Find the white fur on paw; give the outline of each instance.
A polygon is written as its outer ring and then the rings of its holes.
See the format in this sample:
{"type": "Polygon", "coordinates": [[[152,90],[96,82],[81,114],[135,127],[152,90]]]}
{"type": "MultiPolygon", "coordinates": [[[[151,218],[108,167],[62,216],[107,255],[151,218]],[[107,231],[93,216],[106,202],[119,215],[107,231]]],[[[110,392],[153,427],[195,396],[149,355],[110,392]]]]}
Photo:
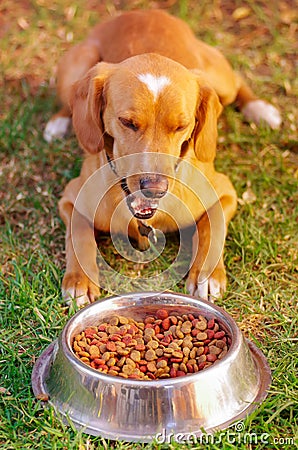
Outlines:
{"type": "Polygon", "coordinates": [[[222,289],[223,291],[221,284],[215,279],[211,278],[210,277],[209,282],[210,300],[212,301],[221,297],[222,289]]]}
{"type": "Polygon", "coordinates": [[[55,139],[60,139],[64,137],[67,133],[70,126],[71,120],[69,117],[58,117],[54,119],[53,119],[48,122],[44,131],[43,138],[48,142],[52,142],[54,138],[55,139]]]}
{"type": "Polygon", "coordinates": [[[211,277],[210,278],[206,278],[201,281],[197,280],[197,283],[187,282],[187,287],[189,294],[195,297],[213,302],[221,297],[223,292],[225,291],[225,284],[222,284],[217,280],[211,277]]]}
{"type": "Polygon", "coordinates": [[[206,279],[202,282],[198,282],[196,291],[195,293],[197,297],[206,300],[208,300],[208,279],[206,279]]]}
{"type": "Polygon", "coordinates": [[[79,293],[75,288],[71,288],[66,291],[62,288],[62,296],[65,302],[68,306],[71,306],[74,302],[79,307],[81,307],[86,305],[90,303],[90,301],[87,295],[83,293],[79,293]]]}
{"type": "Polygon", "coordinates": [[[248,121],[252,121],[256,123],[256,124],[260,124],[262,121],[267,123],[272,129],[278,129],[282,122],[281,116],[278,110],[271,104],[259,99],[259,100],[250,101],[243,107],[242,112],[244,116],[248,121]]]}

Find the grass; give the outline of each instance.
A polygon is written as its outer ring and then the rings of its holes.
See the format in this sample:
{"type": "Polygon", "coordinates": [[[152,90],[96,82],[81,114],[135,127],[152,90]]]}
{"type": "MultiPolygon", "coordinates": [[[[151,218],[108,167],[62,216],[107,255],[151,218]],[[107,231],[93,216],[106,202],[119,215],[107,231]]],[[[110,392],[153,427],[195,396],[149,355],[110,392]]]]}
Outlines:
{"type": "MultiPolygon", "coordinates": [[[[0,177],[1,262],[0,283],[0,444],[2,449],[130,449],[195,448],[217,449],[252,448],[265,449],[294,448],[297,443],[297,338],[297,204],[297,120],[294,29],[297,16],[291,2],[281,2],[277,8],[264,1],[245,1],[246,15],[240,19],[233,18],[233,12],[244,2],[198,2],[185,0],[159,3],[190,23],[197,35],[222,49],[236,68],[241,70],[259,95],[279,106],[285,122],[280,132],[244,124],[240,114],[231,107],[226,109],[219,122],[218,170],[228,173],[236,188],[239,199],[238,211],[230,226],[226,247],[226,263],[229,281],[228,292],[218,303],[232,315],[245,335],[259,346],[269,360],[273,378],[268,397],[258,409],[243,421],[244,429],[238,433],[233,429],[216,434],[213,443],[131,445],[88,436],[63,423],[50,407],[45,408],[33,397],[30,378],[33,365],[39,355],[59,334],[73,312],[62,302],[60,288],[65,263],[64,246],[64,227],[58,215],[57,202],[66,183],[78,173],[81,163],[81,153],[73,136],[49,146],[42,140],[42,131],[47,120],[56,107],[53,84],[57,59],[64,50],[84,36],[86,26],[117,10],[154,6],[150,1],[120,2],[102,1],[97,4],[80,0],[16,2],[4,0],[0,7],[2,50],[0,59],[1,71],[4,75],[0,89],[1,110],[0,139],[1,160],[0,177]],[[249,441],[254,432],[258,441],[249,441]]],[[[146,277],[166,268],[166,261],[174,259],[178,243],[173,240],[155,266],[128,263],[124,258],[117,259],[110,240],[102,238],[105,259],[120,273],[146,277]]],[[[184,293],[184,282],[174,288],[184,293]]]]}

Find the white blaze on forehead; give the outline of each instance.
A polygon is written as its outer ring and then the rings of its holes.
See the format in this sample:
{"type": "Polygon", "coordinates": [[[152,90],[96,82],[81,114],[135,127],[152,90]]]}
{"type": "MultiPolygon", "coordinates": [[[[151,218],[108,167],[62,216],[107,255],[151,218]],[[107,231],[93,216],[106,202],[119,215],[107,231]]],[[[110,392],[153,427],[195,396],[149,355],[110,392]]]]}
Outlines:
{"type": "Polygon", "coordinates": [[[149,73],[145,73],[147,74],[142,74],[138,75],[138,79],[146,85],[149,91],[153,94],[154,100],[158,99],[157,98],[157,97],[164,88],[166,86],[170,84],[170,80],[168,77],[164,76],[155,76],[149,73]]]}

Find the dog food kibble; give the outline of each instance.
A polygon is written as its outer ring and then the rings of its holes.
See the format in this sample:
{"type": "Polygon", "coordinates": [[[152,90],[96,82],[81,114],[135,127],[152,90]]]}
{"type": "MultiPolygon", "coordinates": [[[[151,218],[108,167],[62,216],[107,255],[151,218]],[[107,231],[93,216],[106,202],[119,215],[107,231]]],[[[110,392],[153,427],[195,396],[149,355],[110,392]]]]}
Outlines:
{"type": "Polygon", "coordinates": [[[107,321],[95,326],[88,327],[74,338],[72,348],[78,358],[87,365],[105,374],[140,380],[149,380],[173,378],[195,373],[208,367],[215,363],[226,355],[231,342],[230,338],[220,325],[215,318],[208,319],[200,315],[196,317],[192,314],[170,315],[166,309],[159,309],[155,314],[146,317],[142,323],[127,317],[115,315],[111,316],[107,321]]]}

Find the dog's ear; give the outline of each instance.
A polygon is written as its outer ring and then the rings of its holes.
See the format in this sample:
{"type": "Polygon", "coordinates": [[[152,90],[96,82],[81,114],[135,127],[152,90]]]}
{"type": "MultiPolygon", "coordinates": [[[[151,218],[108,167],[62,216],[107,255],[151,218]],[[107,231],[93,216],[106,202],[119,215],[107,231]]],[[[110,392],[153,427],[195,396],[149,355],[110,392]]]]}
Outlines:
{"type": "Polygon", "coordinates": [[[217,130],[218,118],[223,108],[219,100],[218,96],[213,88],[207,85],[206,86],[200,77],[198,81],[199,85],[199,90],[196,114],[196,124],[193,132],[194,148],[197,159],[203,162],[212,162],[214,159],[216,154],[217,138],[217,130]]]}
{"type": "Polygon", "coordinates": [[[106,81],[112,69],[113,65],[100,62],[87,72],[83,78],[74,83],[70,99],[70,106],[72,113],[72,121],[75,132],[80,144],[85,151],[92,154],[96,153],[103,149],[104,145],[104,126],[102,120],[102,111],[104,106],[103,89],[106,81]]]}

